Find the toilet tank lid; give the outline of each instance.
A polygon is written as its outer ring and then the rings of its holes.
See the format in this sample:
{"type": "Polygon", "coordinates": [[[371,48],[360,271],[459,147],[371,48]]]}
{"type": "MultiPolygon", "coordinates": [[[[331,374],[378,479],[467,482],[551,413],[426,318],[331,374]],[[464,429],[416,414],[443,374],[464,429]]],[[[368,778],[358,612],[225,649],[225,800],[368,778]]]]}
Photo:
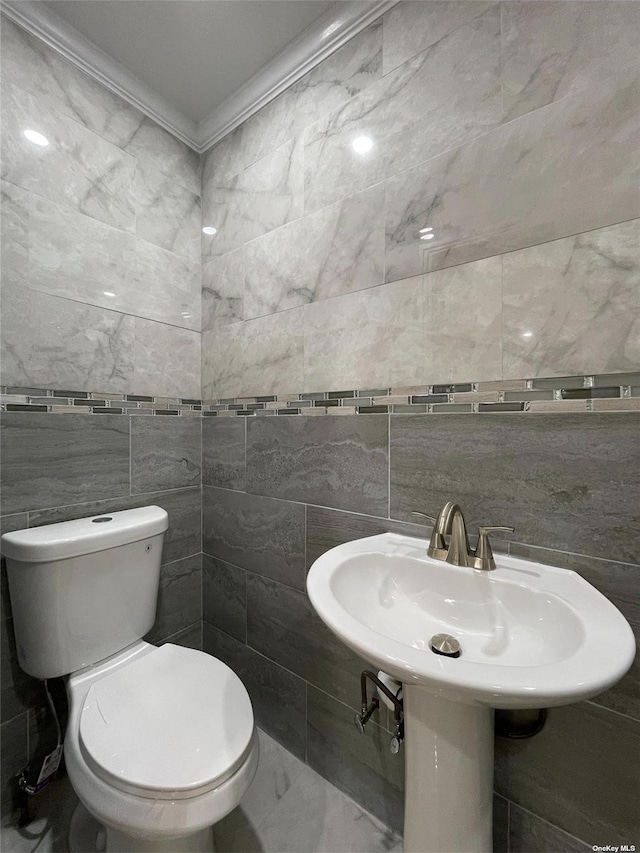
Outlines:
{"type": "Polygon", "coordinates": [[[142,540],[165,532],[168,528],[168,513],[158,506],[143,507],[10,532],[2,535],[2,553],[6,558],[25,563],[41,563],[81,556],[142,540]]]}

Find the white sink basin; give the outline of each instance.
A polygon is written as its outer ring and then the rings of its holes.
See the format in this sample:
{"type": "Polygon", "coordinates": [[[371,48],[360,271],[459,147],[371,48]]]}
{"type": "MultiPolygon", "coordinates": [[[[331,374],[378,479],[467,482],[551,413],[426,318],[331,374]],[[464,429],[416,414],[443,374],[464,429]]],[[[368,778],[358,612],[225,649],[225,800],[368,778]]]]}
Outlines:
{"type": "Polygon", "coordinates": [[[636,648],[631,628],[615,606],[575,572],[496,554],[496,570],[486,572],[455,566],[427,557],[427,541],[393,534],[383,534],[337,546],[316,560],[308,574],[307,587],[311,602],[325,624],[350,648],[404,683],[420,685],[450,700],[499,708],[539,708],[565,704],[596,695],[617,682],[630,667],[636,648]],[[448,659],[430,650],[430,637],[443,633],[453,635],[461,645],[461,657],[448,659]]]}

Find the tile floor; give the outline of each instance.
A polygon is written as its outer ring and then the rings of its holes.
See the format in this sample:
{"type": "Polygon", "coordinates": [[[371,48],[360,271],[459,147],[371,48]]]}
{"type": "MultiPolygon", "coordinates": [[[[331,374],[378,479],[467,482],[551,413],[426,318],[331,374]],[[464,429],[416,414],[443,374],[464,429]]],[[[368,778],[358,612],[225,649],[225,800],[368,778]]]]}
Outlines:
{"type": "MultiPolygon", "coordinates": [[[[215,846],[218,853],[402,853],[402,841],[398,836],[267,735],[260,731],[261,758],[257,774],[240,806],[215,826],[215,846]]],[[[67,853],[67,828],[76,800],[67,779],[52,786],[39,797],[34,809],[34,821],[22,830],[3,828],[0,849],[5,853],[67,853]]]]}

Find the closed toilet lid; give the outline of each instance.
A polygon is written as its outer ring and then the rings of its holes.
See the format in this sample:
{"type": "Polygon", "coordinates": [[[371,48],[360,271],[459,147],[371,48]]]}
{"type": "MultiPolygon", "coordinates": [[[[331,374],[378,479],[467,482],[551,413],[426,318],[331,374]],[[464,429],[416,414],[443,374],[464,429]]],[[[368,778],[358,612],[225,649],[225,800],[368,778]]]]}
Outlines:
{"type": "Polygon", "coordinates": [[[165,799],[187,798],[211,790],[233,774],[241,765],[249,753],[254,729],[252,706],[244,685],[231,669],[215,658],[191,649],[167,644],[124,666],[92,685],[86,696],[79,724],[79,740],[83,756],[96,775],[115,787],[142,796],[165,799]]]}

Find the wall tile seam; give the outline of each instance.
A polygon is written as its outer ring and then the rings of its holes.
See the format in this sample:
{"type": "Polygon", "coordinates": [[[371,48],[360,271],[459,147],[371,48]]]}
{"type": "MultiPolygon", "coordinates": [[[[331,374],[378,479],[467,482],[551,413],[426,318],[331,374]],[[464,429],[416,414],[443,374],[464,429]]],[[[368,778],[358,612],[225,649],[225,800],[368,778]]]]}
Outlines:
{"type": "Polygon", "coordinates": [[[602,557],[587,554],[580,552],[574,552],[551,548],[543,545],[537,545],[530,543],[521,542],[514,540],[501,540],[502,543],[508,546],[506,554],[515,558],[535,561],[535,555],[528,557],[523,557],[517,553],[512,553],[512,547],[516,549],[520,546],[528,548],[533,548],[540,552],[545,552],[539,555],[542,559],[547,552],[554,554],[558,554],[564,557],[572,558],[576,557],[591,560],[595,560],[599,563],[604,563],[606,567],[611,567],[626,568],[640,571],[640,563],[632,563],[625,561],[617,561],[602,557]]]}
{"type": "MultiPolygon", "coordinates": [[[[3,176],[1,181],[14,187],[21,191],[46,203],[61,209],[65,213],[71,213],[85,219],[90,220],[103,228],[161,250],[170,254],[194,267],[198,267],[201,273],[202,262],[198,259],[194,260],[192,256],[183,253],[154,242],[145,237],[140,236],[137,231],[139,205],[133,196],[131,199],[133,212],[133,224],[131,228],[123,228],[98,218],[83,210],[79,209],[78,205],[68,201],[61,197],[55,200],[38,192],[31,187],[25,187],[3,176]]],[[[132,195],[137,169],[137,158],[134,158],[134,170],[129,191],[132,195]]],[[[181,184],[174,182],[184,190],[189,192],[200,201],[200,207],[202,201],[201,196],[186,188],[181,184]]],[[[34,287],[30,287],[37,292],[45,292],[34,287]]],[[[165,177],[170,177],[161,172],[157,172],[165,177]]]]}
{"type": "Polygon", "coordinates": [[[548,826],[556,830],[581,844],[593,849],[592,845],[572,834],[566,830],[550,821],[537,813],[515,801],[508,798],[494,790],[494,794],[507,802],[509,807],[508,818],[509,843],[510,841],[511,817],[511,807],[514,807],[534,817],[548,826]]]}
{"type": "Polygon", "coordinates": [[[160,643],[165,643],[185,632],[196,627],[196,626],[201,627],[201,620],[197,620],[192,622],[167,636],[158,639],[154,641],[151,645],[156,645],[160,643]]]}
{"type": "MultiPolygon", "coordinates": [[[[148,323],[152,323],[193,334],[202,335],[202,329],[170,322],[165,320],[133,313],[83,300],[66,295],[57,294],[26,284],[22,289],[11,284],[6,284],[7,292],[14,289],[19,291],[24,290],[36,294],[40,294],[64,302],[70,302],[75,305],[99,311],[109,315],[117,315],[122,318],[127,317],[148,323]]],[[[199,290],[196,294],[195,302],[199,303],[199,290]]],[[[192,262],[194,266],[198,266],[196,262],[192,262]]]]}
{"type": "MultiPolygon", "coordinates": [[[[246,490],[239,490],[210,483],[203,483],[203,488],[215,489],[237,495],[242,495],[295,505],[305,506],[305,540],[307,531],[306,524],[306,517],[309,509],[327,510],[343,515],[359,517],[369,520],[385,523],[390,521],[400,524],[419,525],[419,522],[411,521],[393,516],[378,516],[323,504],[317,504],[273,496],[246,490]]],[[[550,548],[543,545],[538,545],[510,540],[499,540],[494,545],[495,551],[520,559],[528,559],[516,553],[511,554],[510,546],[523,546],[568,557],[575,557],[598,561],[610,566],[640,570],[640,564],[618,561],[579,552],[574,552],[550,548]],[[497,551],[499,545],[502,549],[497,551]]],[[[431,525],[427,523],[424,527],[425,537],[430,530],[431,525]]],[[[203,549],[204,553],[216,559],[220,558],[210,554],[203,549]]]]}
{"type": "MultiPolygon", "coordinates": [[[[302,589],[285,582],[246,568],[216,555],[212,554],[203,549],[202,556],[221,563],[243,573],[245,577],[245,610],[246,608],[246,583],[250,575],[254,577],[270,583],[278,584],[286,589],[300,594],[307,597],[306,588],[302,589]]],[[[306,563],[306,556],[305,559],[305,583],[307,574],[306,563]]],[[[205,569],[203,565],[203,587],[204,585],[205,569]]]]}
{"type": "Polygon", "coordinates": [[[266,655],[253,647],[246,642],[244,643],[217,626],[212,624],[206,620],[204,620],[206,625],[213,629],[222,633],[233,640],[240,645],[244,646],[252,652],[288,674],[302,683],[306,685],[308,683],[303,677],[284,666],[280,663],[270,658],[266,655]]]}
{"type": "Polygon", "coordinates": [[[28,718],[30,710],[33,710],[29,706],[15,716],[3,721],[0,725],[0,727],[4,727],[11,724],[15,724],[21,717],[25,717],[25,725],[29,726],[28,725],[28,718]]]}
{"type": "Polygon", "coordinates": [[[595,700],[599,697],[593,697],[593,699],[585,700],[585,704],[596,708],[601,712],[605,712],[624,719],[633,724],[640,725],[640,714],[636,717],[618,710],[609,706],[601,704],[595,700]]]}
{"type": "MultiPolygon", "coordinates": [[[[158,489],[151,492],[130,495],[122,493],[90,501],[86,501],[75,504],[65,504],[42,507],[1,515],[0,518],[7,518],[11,516],[26,514],[28,516],[27,523],[27,527],[31,527],[31,516],[46,512],[79,508],[112,501],[125,500],[132,498],[138,499],[143,498],[147,495],[156,495],[161,496],[168,493],[183,492],[190,492],[201,488],[195,484],[194,486],[187,486],[170,489],[158,489]]],[[[96,513],[98,515],[105,513],[96,513]]],[[[195,555],[200,552],[194,552],[195,555]]]]}
{"type": "Polygon", "coordinates": [[[197,551],[188,555],[166,562],[161,563],[161,568],[168,567],[185,560],[189,560],[195,557],[202,555],[202,551],[197,551]]]}

